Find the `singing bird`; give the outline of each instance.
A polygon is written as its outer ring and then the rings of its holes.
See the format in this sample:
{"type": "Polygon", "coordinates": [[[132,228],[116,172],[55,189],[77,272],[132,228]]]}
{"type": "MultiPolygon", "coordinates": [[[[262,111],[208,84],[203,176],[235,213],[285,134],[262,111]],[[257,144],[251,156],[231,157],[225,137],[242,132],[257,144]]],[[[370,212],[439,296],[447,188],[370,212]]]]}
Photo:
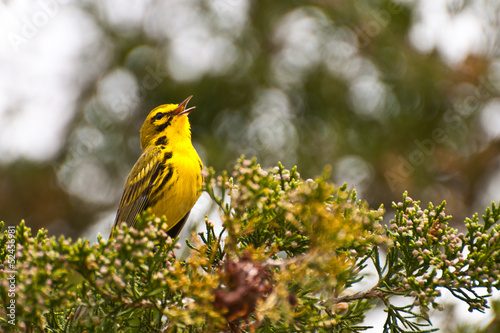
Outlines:
{"type": "MultiPolygon", "coordinates": [[[[167,104],[159,106],[151,111],[142,125],[140,134],[142,153],[128,176],[116,216],[113,229],[123,222],[135,227],[137,216],[149,207],[155,215],[159,217],[166,216],[168,227],[167,234],[173,238],[177,237],[189,216],[190,212],[200,195],[202,183],[201,174],[203,164],[192,144],[190,126],[188,115],[195,107],[185,108],[192,96],[188,96],[181,104],[167,104]]],[[[77,322],[88,315],[88,309],[84,306],[78,306],[74,311],[73,321],[77,322]]]]}
{"type": "Polygon", "coordinates": [[[116,216],[113,229],[123,222],[131,226],[135,226],[137,215],[148,208],[158,217],[165,216],[168,226],[168,235],[174,238],[178,236],[188,217],[192,208],[200,196],[202,183],[201,172],[203,165],[201,160],[192,144],[191,137],[191,130],[188,115],[195,107],[186,108],[191,96],[179,104],[167,104],[159,106],[151,111],[141,127],[140,134],[142,153],[132,169],[127,179],[116,216]]]}

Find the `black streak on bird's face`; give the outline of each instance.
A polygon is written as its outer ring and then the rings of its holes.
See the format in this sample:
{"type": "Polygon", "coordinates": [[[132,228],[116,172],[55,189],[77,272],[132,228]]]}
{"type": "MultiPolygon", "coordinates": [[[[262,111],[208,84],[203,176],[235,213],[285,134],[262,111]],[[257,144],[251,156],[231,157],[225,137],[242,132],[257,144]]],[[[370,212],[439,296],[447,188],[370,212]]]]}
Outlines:
{"type": "Polygon", "coordinates": [[[155,128],[157,133],[163,132],[168,126],[170,126],[172,121],[174,117],[173,112],[166,113],[160,112],[157,113],[157,114],[152,117],[152,123],[155,128]]]}
{"type": "Polygon", "coordinates": [[[181,103],[179,104],[168,104],[162,105],[154,109],[148,116],[148,118],[143,125],[141,129],[141,147],[143,150],[152,145],[159,146],[166,146],[170,144],[175,144],[182,138],[188,137],[190,139],[191,135],[189,122],[187,116],[195,107],[186,108],[187,104],[192,96],[190,96],[181,103]]]}

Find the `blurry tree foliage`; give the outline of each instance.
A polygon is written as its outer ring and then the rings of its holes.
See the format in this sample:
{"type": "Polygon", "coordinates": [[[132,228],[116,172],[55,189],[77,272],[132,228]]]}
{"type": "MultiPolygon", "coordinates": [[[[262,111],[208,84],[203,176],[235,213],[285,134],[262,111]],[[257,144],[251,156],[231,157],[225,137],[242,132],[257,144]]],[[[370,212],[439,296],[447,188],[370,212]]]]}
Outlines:
{"type": "Polygon", "coordinates": [[[70,4],[92,19],[98,30],[93,48],[76,60],[103,67],[81,92],[64,145],[55,161],[49,165],[34,164],[28,161],[0,167],[0,212],[7,223],[13,224],[23,218],[34,228],[53,225],[51,232],[75,235],[116,207],[125,178],[140,152],[139,129],[147,113],[159,104],[176,103],[193,94],[192,103],[198,107],[190,116],[194,143],[205,164],[220,170],[229,168],[233,160],[241,154],[258,157],[264,167],[275,165],[280,161],[286,165],[297,164],[305,177],[317,176],[325,165],[331,165],[333,181],[357,187],[359,195],[375,207],[382,203],[387,207],[406,190],[423,202],[447,200],[449,212],[460,220],[495,200],[495,179],[499,179],[498,158],[500,150],[499,132],[489,128],[498,112],[499,68],[497,43],[498,27],[489,13],[498,12],[498,5],[476,1],[449,2],[449,19],[467,12],[482,16],[491,29],[484,31],[488,44],[453,63],[432,46],[425,53],[426,37],[414,35],[414,29],[423,19],[422,1],[332,1],[166,0],[149,1],[136,11],[129,5],[112,6],[109,1],[88,0],[70,4]]]}
{"type": "MultiPolygon", "coordinates": [[[[404,193],[402,201],[391,203],[395,213],[387,226],[381,226],[385,211],[382,206],[374,210],[344,185],[338,187],[327,181],[328,169],[320,178],[303,180],[295,166],[289,170],[281,164],[271,169],[262,169],[257,161],[240,158],[231,172],[225,171],[218,175],[210,168],[203,171],[205,178],[203,190],[216,204],[225,229],[215,232],[215,223],[205,217],[205,230],[191,234],[190,240],[179,242],[168,237],[166,221],[145,211],[134,228],[121,223],[107,242],[100,236],[94,244],[85,238],[49,237],[46,229],[40,229],[35,236],[22,220],[18,227],[0,225],[0,304],[0,331],[5,332],[352,332],[416,333],[433,332],[442,327],[430,319],[437,311],[447,308],[445,293],[471,311],[485,312],[491,305],[496,315],[492,321],[486,315],[481,316],[484,332],[498,332],[498,304],[490,300],[491,294],[500,288],[500,207],[495,203],[460,224],[465,233],[449,226],[450,217],[445,211],[446,203],[422,205],[404,193]],[[189,248],[189,256],[184,260],[177,259],[172,250],[181,247],[189,248]],[[380,322],[372,326],[366,320],[368,316],[377,316],[380,322]],[[79,306],[85,306],[86,314],[81,314],[79,306]],[[377,306],[385,310],[374,315],[377,306]],[[373,275],[366,269],[371,264],[373,275]]],[[[463,325],[457,332],[469,329],[463,325]]]]}

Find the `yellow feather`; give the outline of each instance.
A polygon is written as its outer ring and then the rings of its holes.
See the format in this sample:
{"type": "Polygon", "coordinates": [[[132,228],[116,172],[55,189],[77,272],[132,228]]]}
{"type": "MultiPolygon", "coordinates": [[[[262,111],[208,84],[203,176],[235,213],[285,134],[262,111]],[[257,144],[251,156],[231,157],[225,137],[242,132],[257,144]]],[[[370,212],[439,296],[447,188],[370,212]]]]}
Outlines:
{"type": "Polygon", "coordinates": [[[165,216],[170,230],[179,223],[178,227],[173,229],[169,234],[173,237],[177,236],[190,211],[200,195],[202,182],[201,177],[202,162],[192,144],[188,114],[192,109],[185,109],[190,97],[180,104],[168,104],[159,106],[150,112],[141,129],[141,145],[143,152],[132,169],[127,180],[115,221],[114,227],[123,221],[135,226],[136,217],[144,210],[150,208],[157,217],[165,216]]]}

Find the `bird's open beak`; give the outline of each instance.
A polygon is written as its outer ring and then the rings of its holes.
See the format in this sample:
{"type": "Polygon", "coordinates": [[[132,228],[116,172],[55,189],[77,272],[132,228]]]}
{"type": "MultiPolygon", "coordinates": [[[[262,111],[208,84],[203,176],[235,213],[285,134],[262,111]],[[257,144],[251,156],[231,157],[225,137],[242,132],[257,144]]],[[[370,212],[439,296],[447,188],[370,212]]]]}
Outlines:
{"type": "Polygon", "coordinates": [[[188,103],[193,96],[189,96],[181,103],[178,106],[174,111],[174,115],[178,115],[189,114],[194,108],[195,110],[195,106],[185,109],[188,103]]]}

